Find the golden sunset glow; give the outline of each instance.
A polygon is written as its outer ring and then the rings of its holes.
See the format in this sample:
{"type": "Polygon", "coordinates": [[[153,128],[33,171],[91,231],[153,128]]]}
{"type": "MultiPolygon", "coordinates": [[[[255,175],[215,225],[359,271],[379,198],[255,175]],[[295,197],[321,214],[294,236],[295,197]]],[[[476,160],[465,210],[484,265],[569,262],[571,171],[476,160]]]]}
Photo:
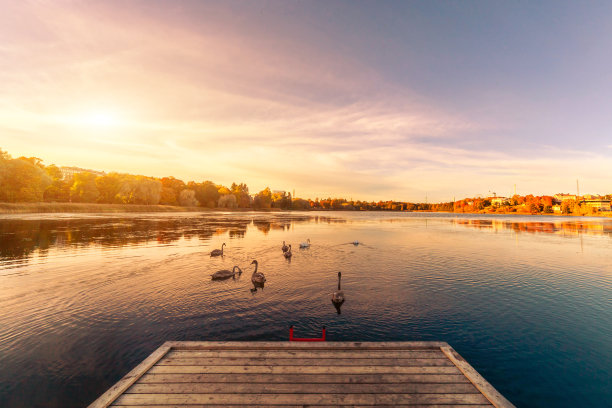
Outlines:
{"type": "MultiPolygon", "coordinates": [[[[495,191],[508,196],[516,183],[520,193],[552,194],[572,189],[578,177],[590,193],[606,193],[612,165],[610,143],[606,132],[609,115],[598,109],[582,110],[598,97],[567,88],[568,103],[558,103],[551,77],[537,71],[523,72],[522,64],[513,64],[488,35],[475,35],[474,44],[462,43],[446,32],[434,31],[407,9],[397,13],[409,19],[401,22],[383,8],[357,13],[338,3],[325,10],[292,3],[241,4],[233,8],[217,2],[157,3],[59,2],[5,2],[0,26],[1,44],[0,111],[1,148],[14,156],[43,157],[46,163],[161,177],[172,175],[185,180],[247,183],[254,192],[267,187],[297,191],[303,196],[354,196],[364,199],[445,200],[495,191]],[[424,35],[411,36],[410,27],[420,27],[424,35]],[[372,14],[386,24],[373,24],[372,14]],[[357,31],[348,15],[360,23],[357,31]],[[502,68],[515,74],[500,76],[502,68]],[[454,67],[451,75],[443,67],[454,67]]],[[[581,67],[556,61],[554,84],[574,83],[566,77],[580,67],[583,89],[598,89],[598,65],[583,58],[581,67]]],[[[547,56],[527,48],[533,59],[547,56]]],[[[535,28],[522,36],[543,35],[535,28]]]]}

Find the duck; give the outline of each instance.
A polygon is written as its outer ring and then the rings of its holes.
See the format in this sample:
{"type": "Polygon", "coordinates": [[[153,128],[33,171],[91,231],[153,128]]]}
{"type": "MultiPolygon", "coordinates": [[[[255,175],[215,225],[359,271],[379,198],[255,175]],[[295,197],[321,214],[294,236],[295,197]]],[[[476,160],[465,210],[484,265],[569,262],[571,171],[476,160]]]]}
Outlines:
{"type": "Polygon", "coordinates": [[[358,246],[360,243],[360,242],[356,240],[357,241],[353,241],[352,243],[354,246],[358,246]]]}
{"type": "Polygon", "coordinates": [[[283,241],[283,244],[282,249],[283,253],[286,253],[289,249],[289,248],[285,243],[285,241],[283,241]]]}
{"type": "Polygon", "coordinates": [[[302,248],[309,248],[311,244],[310,241],[309,237],[306,242],[304,242],[300,243],[299,247],[302,248]]]}
{"type": "Polygon", "coordinates": [[[289,246],[288,252],[287,250],[284,254],[284,256],[286,259],[290,259],[292,257],[291,244],[289,246]]]}
{"type": "Polygon", "coordinates": [[[222,280],[227,279],[231,277],[234,277],[238,272],[238,275],[242,274],[242,270],[237,266],[234,266],[232,270],[220,270],[211,275],[213,281],[214,280],[222,280]]]}
{"type": "Polygon", "coordinates": [[[341,289],[341,272],[338,272],[338,286],[337,291],[333,292],[331,296],[331,300],[334,305],[341,305],[345,300],[344,294],[342,290],[341,289]]]}
{"type": "Polygon", "coordinates": [[[223,243],[221,247],[221,249],[217,249],[213,250],[210,254],[211,257],[215,256],[219,256],[223,255],[223,247],[227,244],[223,243]]]}
{"type": "Polygon", "coordinates": [[[258,268],[258,264],[257,260],[253,260],[251,264],[255,264],[255,268],[251,277],[251,281],[255,284],[259,284],[261,285],[266,282],[266,279],[263,273],[259,272],[257,272],[258,268]]]}

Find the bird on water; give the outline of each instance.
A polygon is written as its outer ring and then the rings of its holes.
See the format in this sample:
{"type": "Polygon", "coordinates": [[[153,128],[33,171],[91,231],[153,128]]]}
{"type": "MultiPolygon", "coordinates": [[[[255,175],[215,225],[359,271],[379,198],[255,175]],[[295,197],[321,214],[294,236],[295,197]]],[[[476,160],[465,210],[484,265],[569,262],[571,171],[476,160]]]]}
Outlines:
{"type": "Polygon", "coordinates": [[[214,280],[222,280],[227,279],[231,277],[235,277],[236,274],[241,275],[242,271],[238,266],[234,266],[232,270],[220,270],[211,275],[213,281],[214,280]]]}
{"type": "Polygon", "coordinates": [[[210,254],[211,257],[215,256],[219,256],[223,255],[223,247],[227,244],[223,243],[221,247],[221,249],[217,249],[213,250],[210,254]]]}
{"type": "Polygon", "coordinates": [[[263,273],[259,272],[257,272],[258,268],[258,264],[257,260],[253,260],[251,264],[255,264],[255,268],[251,277],[251,281],[255,284],[263,285],[266,281],[266,279],[263,273]]]}
{"type": "Polygon", "coordinates": [[[290,243],[289,248],[284,254],[284,256],[286,259],[290,259],[292,256],[291,244],[290,243]]]}
{"type": "Polygon", "coordinates": [[[284,240],[283,243],[282,249],[283,253],[287,252],[289,249],[289,248],[286,244],[284,240]]]}
{"type": "Polygon", "coordinates": [[[345,300],[344,293],[341,289],[341,272],[338,272],[338,285],[337,290],[333,292],[331,296],[331,300],[334,305],[341,305],[345,300]]]}
{"type": "Polygon", "coordinates": [[[311,244],[309,237],[306,242],[304,242],[300,243],[300,248],[309,248],[311,244]]]}

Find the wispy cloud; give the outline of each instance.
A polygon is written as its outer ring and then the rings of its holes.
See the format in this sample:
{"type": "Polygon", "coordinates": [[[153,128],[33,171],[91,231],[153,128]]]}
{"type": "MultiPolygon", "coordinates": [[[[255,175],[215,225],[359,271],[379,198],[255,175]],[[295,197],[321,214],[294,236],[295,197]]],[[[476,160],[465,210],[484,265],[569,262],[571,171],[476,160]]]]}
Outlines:
{"type": "Polygon", "coordinates": [[[432,199],[445,199],[452,193],[469,195],[518,183],[537,192],[546,188],[562,188],[565,179],[577,177],[576,170],[586,161],[595,170],[584,175],[610,173],[610,162],[604,155],[551,150],[539,145],[537,154],[516,147],[510,152],[479,145],[475,142],[508,131],[508,127],[491,117],[446,107],[418,94],[408,86],[388,79],[350,52],[324,44],[300,43],[254,27],[246,19],[243,26],[228,25],[229,13],[215,5],[215,16],[196,26],[188,18],[188,13],[170,5],[166,16],[153,5],[144,13],[132,3],[118,7],[111,3],[12,3],[10,12],[26,23],[5,25],[0,32],[11,40],[0,47],[0,125],[3,129],[3,148],[16,153],[36,155],[57,163],[162,176],[171,175],[195,180],[210,179],[220,182],[245,181],[255,190],[265,187],[294,188],[304,196],[339,195],[368,198],[420,199],[427,191],[432,199]],[[105,127],[88,126],[81,118],[96,111],[113,111],[119,123],[105,127]]]}

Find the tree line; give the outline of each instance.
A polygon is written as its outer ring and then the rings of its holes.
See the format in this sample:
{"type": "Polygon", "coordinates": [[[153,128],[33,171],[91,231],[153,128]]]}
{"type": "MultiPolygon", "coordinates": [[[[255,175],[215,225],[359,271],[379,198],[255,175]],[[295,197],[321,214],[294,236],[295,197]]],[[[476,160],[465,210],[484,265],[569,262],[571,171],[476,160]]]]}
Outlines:
{"type": "MultiPolygon", "coordinates": [[[[393,201],[371,202],[340,198],[305,199],[292,197],[290,193],[271,191],[268,187],[252,196],[246,183],[233,183],[228,187],[209,181],[197,182],[193,181],[185,182],[172,176],[160,178],[113,172],[101,176],[84,170],[65,179],[60,168],[55,165],[44,165],[41,159],[34,157],[24,157],[14,158],[0,149],[0,202],[63,202],[123,204],[164,205],[229,209],[238,208],[246,209],[325,210],[398,211],[421,211],[509,213],[513,212],[546,214],[553,212],[553,200],[551,196],[516,195],[500,205],[493,204],[491,198],[466,198],[455,202],[429,203],[416,203],[393,201]]],[[[563,201],[561,208],[564,214],[580,214],[592,211],[575,201],[563,201]]]]}

